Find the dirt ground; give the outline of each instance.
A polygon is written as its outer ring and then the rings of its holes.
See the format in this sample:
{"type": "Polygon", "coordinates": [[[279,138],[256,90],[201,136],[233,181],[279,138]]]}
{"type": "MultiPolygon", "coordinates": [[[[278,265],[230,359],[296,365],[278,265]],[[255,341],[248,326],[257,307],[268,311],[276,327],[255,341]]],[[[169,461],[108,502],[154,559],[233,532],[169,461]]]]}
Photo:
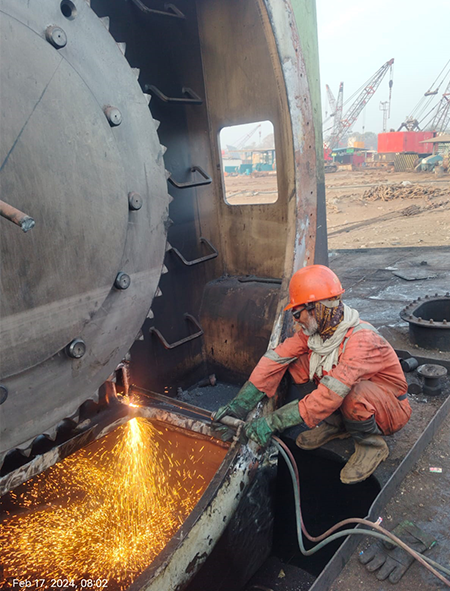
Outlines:
{"type": "Polygon", "coordinates": [[[373,248],[395,246],[434,246],[450,244],[450,174],[439,178],[432,173],[385,173],[377,171],[356,171],[352,172],[339,172],[325,175],[329,249],[352,248],[373,248]]]}
{"type": "MultiPolygon", "coordinates": [[[[396,172],[388,172],[376,170],[340,171],[325,175],[329,249],[368,248],[414,246],[434,246],[450,244],[450,173],[438,178],[434,173],[396,172]]],[[[272,203],[277,197],[276,178],[273,174],[266,176],[248,176],[226,177],[225,181],[228,203],[235,204],[272,203]]]]}
{"type": "MultiPolygon", "coordinates": [[[[401,521],[407,519],[414,521],[423,530],[433,535],[437,542],[436,546],[426,553],[429,557],[448,567],[450,558],[448,523],[450,516],[450,455],[448,442],[450,427],[450,417],[447,418],[414,467],[407,475],[394,496],[382,512],[383,524],[390,531],[401,521]]],[[[371,542],[365,539],[352,556],[347,565],[331,587],[331,591],[353,591],[357,589],[368,591],[436,591],[448,588],[418,563],[414,563],[398,584],[393,585],[388,581],[378,581],[374,574],[368,573],[358,560],[358,553],[367,548],[371,542]]]]}

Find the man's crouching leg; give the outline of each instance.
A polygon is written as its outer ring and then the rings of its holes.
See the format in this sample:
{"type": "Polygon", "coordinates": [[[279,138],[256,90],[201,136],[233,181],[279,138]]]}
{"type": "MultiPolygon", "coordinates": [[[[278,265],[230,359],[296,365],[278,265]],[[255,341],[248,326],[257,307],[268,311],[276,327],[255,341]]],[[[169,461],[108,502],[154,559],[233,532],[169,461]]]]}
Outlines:
{"type": "Polygon", "coordinates": [[[306,450],[312,450],[320,447],[326,443],[334,439],[342,439],[350,437],[350,433],[347,432],[341,413],[338,411],[332,414],[328,417],[318,426],[302,433],[297,437],[296,442],[297,446],[306,450]]]}
{"type": "Polygon", "coordinates": [[[342,482],[346,484],[355,484],[368,478],[389,455],[389,448],[383,436],[400,429],[409,418],[403,416],[401,405],[394,394],[369,381],[362,381],[353,388],[345,399],[341,407],[345,428],[352,437],[355,444],[355,451],[342,470],[340,476],[342,482]]]}
{"type": "Polygon", "coordinates": [[[377,426],[374,415],[365,421],[354,421],[344,420],[345,427],[354,440],[355,446],[355,451],[341,471],[340,476],[341,481],[345,484],[354,484],[362,481],[366,479],[374,472],[381,462],[385,460],[389,454],[389,449],[387,444],[381,434],[381,430],[377,426]]]}

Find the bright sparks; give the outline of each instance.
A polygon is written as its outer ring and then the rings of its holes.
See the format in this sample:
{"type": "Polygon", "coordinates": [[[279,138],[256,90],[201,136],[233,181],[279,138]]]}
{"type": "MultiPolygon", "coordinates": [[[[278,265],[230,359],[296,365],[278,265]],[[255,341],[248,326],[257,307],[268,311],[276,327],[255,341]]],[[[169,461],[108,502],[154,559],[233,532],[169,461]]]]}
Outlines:
{"type": "Polygon", "coordinates": [[[1,563],[5,576],[23,580],[45,579],[45,588],[50,588],[52,579],[73,581],[78,588],[81,580],[107,581],[107,589],[125,589],[153,560],[184,521],[199,499],[224,457],[226,450],[207,440],[193,437],[141,418],[132,420],[101,440],[78,452],[5,496],[0,507],[5,518],[0,528],[1,563]]]}

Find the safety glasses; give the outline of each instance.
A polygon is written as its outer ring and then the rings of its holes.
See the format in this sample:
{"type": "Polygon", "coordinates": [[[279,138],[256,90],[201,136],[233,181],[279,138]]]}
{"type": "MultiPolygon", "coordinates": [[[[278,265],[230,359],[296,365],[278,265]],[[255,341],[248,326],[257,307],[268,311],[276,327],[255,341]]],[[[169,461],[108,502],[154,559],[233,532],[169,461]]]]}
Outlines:
{"type": "Polygon", "coordinates": [[[309,304],[296,309],[292,311],[292,315],[295,320],[299,320],[302,312],[305,310],[311,311],[314,307],[314,305],[309,304]]]}

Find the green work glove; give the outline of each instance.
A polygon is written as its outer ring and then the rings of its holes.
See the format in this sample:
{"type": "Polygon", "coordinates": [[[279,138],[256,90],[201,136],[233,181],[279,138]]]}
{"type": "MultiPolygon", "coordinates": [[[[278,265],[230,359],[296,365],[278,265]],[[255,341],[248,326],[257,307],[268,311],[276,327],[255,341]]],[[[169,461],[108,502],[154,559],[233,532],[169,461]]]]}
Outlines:
{"type": "Polygon", "coordinates": [[[219,408],[214,417],[214,421],[220,421],[225,415],[233,416],[244,421],[246,419],[247,415],[258,403],[258,402],[264,398],[265,394],[259,390],[248,380],[242,387],[238,394],[226,405],[219,408]]]}
{"type": "Polygon", "coordinates": [[[299,412],[298,400],[289,403],[265,417],[253,420],[244,427],[245,432],[247,436],[263,446],[267,444],[273,433],[281,431],[304,422],[299,412]]]}

